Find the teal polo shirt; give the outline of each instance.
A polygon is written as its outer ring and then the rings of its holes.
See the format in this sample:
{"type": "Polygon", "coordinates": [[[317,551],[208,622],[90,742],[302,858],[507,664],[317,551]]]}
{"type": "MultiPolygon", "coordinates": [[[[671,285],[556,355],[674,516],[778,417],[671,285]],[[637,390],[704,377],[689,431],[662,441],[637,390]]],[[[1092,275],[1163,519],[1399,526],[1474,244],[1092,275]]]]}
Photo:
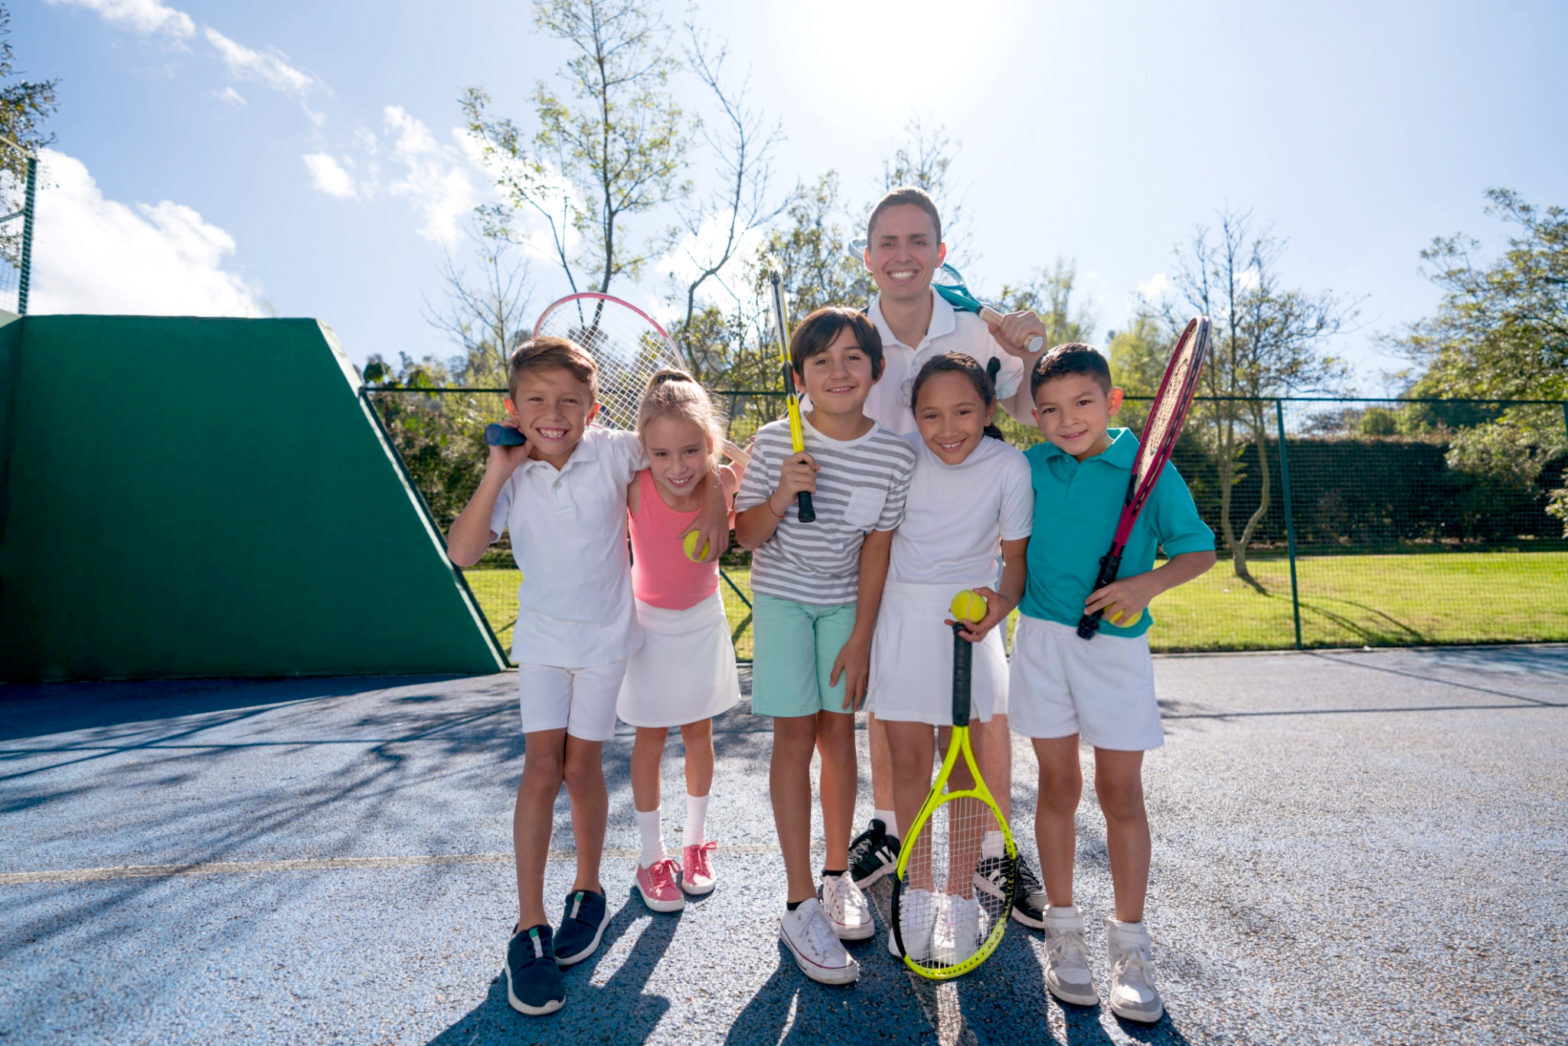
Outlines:
{"type": "MultiPolygon", "coordinates": [[[[1034,495],[1034,521],[1027,554],[1028,575],[1025,593],[1018,609],[1025,615],[1076,627],[1116,528],[1139,445],[1130,429],[1109,429],[1113,442],[1104,452],[1080,462],[1048,441],[1029,448],[1025,453],[1031,467],[1034,495]]],[[[1123,554],[1117,577],[1133,576],[1153,569],[1157,545],[1169,556],[1215,549],[1213,532],[1199,516],[1189,490],[1173,465],[1166,464],[1147,503],[1135,522],[1123,554]]],[[[1131,637],[1145,633],[1153,620],[1148,610],[1128,628],[1103,620],[1100,629],[1108,634],[1131,637]]]]}

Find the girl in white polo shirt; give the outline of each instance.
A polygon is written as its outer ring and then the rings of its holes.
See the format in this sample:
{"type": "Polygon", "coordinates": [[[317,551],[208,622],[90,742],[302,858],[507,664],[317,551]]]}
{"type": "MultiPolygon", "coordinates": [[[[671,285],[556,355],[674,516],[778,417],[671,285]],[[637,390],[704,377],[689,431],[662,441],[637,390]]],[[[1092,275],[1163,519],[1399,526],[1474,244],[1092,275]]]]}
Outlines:
{"type": "Polygon", "coordinates": [[[729,504],[739,484],[737,467],[716,468],[721,444],[732,461],[745,462],[745,453],[722,439],[722,422],[705,388],[680,370],[662,370],[653,377],[640,402],[636,426],[650,467],[639,472],[627,490],[633,560],[632,579],[636,615],[645,641],[631,656],[618,698],[619,717],[637,728],[630,764],[632,791],[642,845],[634,880],[645,905],[658,912],[684,908],[684,894],[703,895],[714,890],[713,842],[705,837],[705,819],[714,769],[712,718],[734,705],[740,697],[734,650],[720,592],[717,560],[700,561],[687,554],[682,537],[696,519],[715,474],[729,504]],[[686,817],[680,862],[665,855],[660,819],[660,766],[668,731],[679,727],[685,755],[686,817]]]}
{"type": "MultiPolygon", "coordinates": [[[[887,729],[893,757],[895,810],[899,825],[911,825],[930,787],[938,730],[952,725],[952,644],[947,625],[950,600],[960,590],[972,589],[987,599],[987,615],[964,632],[974,648],[972,721],[985,721],[1007,710],[1008,672],[1000,626],[1024,594],[1025,553],[1032,525],[1033,498],[1029,466],[1023,454],[1005,443],[992,422],[998,404],[990,376],[972,356],[949,352],[925,362],[914,380],[911,397],[918,432],[906,436],[918,453],[902,523],[893,536],[887,582],[873,640],[869,704],[887,729]]],[[[928,952],[915,958],[928,959],[932,948],[972,952],[976,942],[959,932],[953,941],[910,944],[911,934],[905,934],[906,945],[928,952]]],[[[973,897],[949,897],[958,928],[978,919],[978,905],[973,897]]],[[[985,843],[1000,870],[1002,853],[999,834],[985,843]]],[[[888,933],[889,950],[898,955],[896,935],[888,933]]],[[[983,734],[973,733],[978,761],[983,734]]],[[[942,958],[955,963],[965,956],[955,953],[942,958]]]]}

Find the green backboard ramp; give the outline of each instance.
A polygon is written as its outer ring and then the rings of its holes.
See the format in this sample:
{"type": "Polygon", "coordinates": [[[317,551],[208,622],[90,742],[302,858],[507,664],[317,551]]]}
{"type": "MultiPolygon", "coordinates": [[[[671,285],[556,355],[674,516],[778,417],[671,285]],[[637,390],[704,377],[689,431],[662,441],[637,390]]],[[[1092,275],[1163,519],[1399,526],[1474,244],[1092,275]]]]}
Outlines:
{"type": "Polygon", "coordinates": [[[33,315],[0,328],[0,523],[0,677],[12,680],[388,673],[477,673],[503,670],[507,662],[446,556],[441,539],[359,389],[358,378],[329,331],[316,321],[33,315]]]}

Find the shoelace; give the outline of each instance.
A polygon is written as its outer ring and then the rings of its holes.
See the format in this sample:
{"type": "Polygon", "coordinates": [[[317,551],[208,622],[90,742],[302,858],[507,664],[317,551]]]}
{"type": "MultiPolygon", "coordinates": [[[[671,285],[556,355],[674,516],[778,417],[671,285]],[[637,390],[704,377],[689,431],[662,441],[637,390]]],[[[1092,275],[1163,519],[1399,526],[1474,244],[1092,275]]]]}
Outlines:
{"type": "Polygon", "coordinates": [[[1089,954],[1086,942],[1081,931],[1077,931],[1048,937],[1047,944],[1048,955],[1059,963],[1065,965],[1074,965],[1087,968],[1089,964],[1089,954]]]}
{"type": "Polygon", "coordinates": [[[717,846],[715,841],[709,840],[697,846],[689,848],[692,852],[689,862],[690,866],[687,870],[689,874],[694,875],[711,876],[711,869],[710,856],[717,846]]]}
{"type": "Polygon", "coordinates": [[[1152,961],[1146,949],[1140,948],[1129,948],[1120,954],[1113,966],[1112,973],[1113,983],[1118,982],[1131,985],[1141,991],[1153,989],[1153,972],[1152,961]]]}
{"type": "Polygon", "coordinates": [[[806,931],[811,944],[817,951],[819,955],[824,957],[832,955],[842,947],[837,935],[824,917],[807,919],[806,931]]]}
{"type": "Polygon", "coordinates": [[[674,859],[667,859],[657,862],[648,869],[654,891],[658,893],[666,893],[675,889],[675,877],[678,867],[674,859]]]}

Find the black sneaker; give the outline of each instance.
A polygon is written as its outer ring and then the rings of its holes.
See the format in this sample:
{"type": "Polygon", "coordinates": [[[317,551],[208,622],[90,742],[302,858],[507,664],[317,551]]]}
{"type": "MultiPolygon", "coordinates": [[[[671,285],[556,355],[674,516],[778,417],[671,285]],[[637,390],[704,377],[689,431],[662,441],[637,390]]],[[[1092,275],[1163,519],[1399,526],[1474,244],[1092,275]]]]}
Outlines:
{"type": "Polygon", "coordinates": [[[529,1015],[545,1015],[560,1009],[564,1002],[565,994],[563,979],[557,965],[552,945],[552,930],[547,924],[514,933],[508,945],[504,972],[506,976],[508,1003],[516,1011],[529,1015]]]}
{"type": "Polygon", "coordinates": [[[1014,920],[1026,926],[1036,929],[1043,929],[1045,925],[1045,911],[1049,903],[1040,880],[1021,853],[1016,861],[1014,897],[1011,915],[1014,920]]]}
{"type": "Polygon", "coordinates": [[[855,838],[848,851],[849,871],[855,885],[864,889],[895,869],[899,853],[900,843],[897,837],[887,834],[883,820],[872,818],[869,827],[855,838]]]}
{"type": "Polygon", "coordinates": [[[608,921],[606,899],[603,893],[590,891],[576,890],[567,895],[561,927],[555,934],[556,961],[559,966],[568,966],[584,960],[595,951],[608,921]]]}

